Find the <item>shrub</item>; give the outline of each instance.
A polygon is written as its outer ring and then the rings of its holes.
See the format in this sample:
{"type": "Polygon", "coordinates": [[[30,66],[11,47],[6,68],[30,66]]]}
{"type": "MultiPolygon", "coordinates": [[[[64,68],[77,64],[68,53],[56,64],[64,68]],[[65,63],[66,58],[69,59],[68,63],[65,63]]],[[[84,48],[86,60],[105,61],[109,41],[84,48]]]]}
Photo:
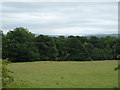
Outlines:
{"type": "Polygon", "coordinates": [[[11,73],[14,73],[8,69],[7,66],[10,62],[9,63],[8,59],[4,59],[3,61],[2,59],[2,87],[8,87],[6,86],[10,85],[10,83],[14,82],[14,78],[11,73]]]}

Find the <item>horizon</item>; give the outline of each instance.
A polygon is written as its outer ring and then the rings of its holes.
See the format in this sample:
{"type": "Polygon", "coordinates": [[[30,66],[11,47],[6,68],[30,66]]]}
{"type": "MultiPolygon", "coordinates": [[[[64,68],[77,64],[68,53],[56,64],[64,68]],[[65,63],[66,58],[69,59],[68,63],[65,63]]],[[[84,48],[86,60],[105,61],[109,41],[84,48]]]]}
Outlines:
{"type": "MultiPolygon", "coordinates": [[[[104,34],[101,33],[97,34],[99,33],[93,34],[88,34],[80,35],[68,34],[70,35],[66,34],[48,34],[36,33],[30,32],[34,34],[35,34],[35,36],[41,35],[54,36],[90,36],[94,35],[92,36],[96,35],[94,36],[99,35],[109,35],[107,36],[112,35],[118,35],[118,33],[113,33],[109,34],[103,33],[104,34]]],[[[3,30],[1,30],[5,36],[9,31],[13,31],[14,30],[10,30],[6,33],[3,32],[3,30]]],[[[29,30],[27,31],[31,32],[29,30]]]]}

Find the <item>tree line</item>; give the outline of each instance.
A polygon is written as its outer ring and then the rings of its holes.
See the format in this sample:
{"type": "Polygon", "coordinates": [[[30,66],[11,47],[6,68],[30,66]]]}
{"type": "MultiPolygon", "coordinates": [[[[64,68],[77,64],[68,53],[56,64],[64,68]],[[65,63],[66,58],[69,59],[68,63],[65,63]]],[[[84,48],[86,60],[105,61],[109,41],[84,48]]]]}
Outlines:
{"type": "Polygon", "coordinates": [[[39,61],[86,61],[103,60],[107,60],[120,59],[120,39],[115,37],[112,37],[108,36],[99,38],[95,36],[88,37],[78,36],[72,36],[72,35],[67,37],[63,36],[55,37],[51,37],[46,35],[42,35],[36,36],[27,29],[22,27],[18,27],[20,28],[16,28],[12,31],[7,32],[7,34],[2,34],[2,58],[4,59],[8,58],[11,62],[20,62],[39,61]]]}

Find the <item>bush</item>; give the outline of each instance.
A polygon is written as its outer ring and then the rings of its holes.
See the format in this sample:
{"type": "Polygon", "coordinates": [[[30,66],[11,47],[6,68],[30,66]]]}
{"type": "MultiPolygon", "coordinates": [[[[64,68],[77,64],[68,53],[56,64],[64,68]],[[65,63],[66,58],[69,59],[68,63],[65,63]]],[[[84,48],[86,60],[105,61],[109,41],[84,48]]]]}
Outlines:
{"type": "Polygon", "coordinates": [[[9,63],[8,59],[4,59],[3,61],[2,59],[2,87],[6,87],[10,85],[10,83],[14,82],[14,78],[11,73],[14,73],[8,69],[7,66],[10,62],[9,63]]]}

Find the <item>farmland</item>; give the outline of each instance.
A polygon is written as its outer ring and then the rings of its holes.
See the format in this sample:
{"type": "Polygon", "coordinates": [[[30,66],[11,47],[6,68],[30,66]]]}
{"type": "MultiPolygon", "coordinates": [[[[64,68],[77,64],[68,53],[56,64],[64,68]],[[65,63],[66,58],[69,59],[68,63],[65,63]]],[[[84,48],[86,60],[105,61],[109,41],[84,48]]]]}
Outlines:
{"type": "Polygon", "coordinates": [[[104,61],[83,61],[85,62],[80,61],[76,62],[77,61],[68,61],[62,62],[64,61],[59,62],[51,61],[40,61],[32,62],[16,63],[12,63],[7,67],[14,72],[14,76],[15,80],[14,86],[10,86],[8,87],[26,88],[114,88],[118,87],[118,72],[116,71],[114,71],[114,69],[117,65],[118,61],[113,60],[111,61],[108,60],[104,61]]]}

